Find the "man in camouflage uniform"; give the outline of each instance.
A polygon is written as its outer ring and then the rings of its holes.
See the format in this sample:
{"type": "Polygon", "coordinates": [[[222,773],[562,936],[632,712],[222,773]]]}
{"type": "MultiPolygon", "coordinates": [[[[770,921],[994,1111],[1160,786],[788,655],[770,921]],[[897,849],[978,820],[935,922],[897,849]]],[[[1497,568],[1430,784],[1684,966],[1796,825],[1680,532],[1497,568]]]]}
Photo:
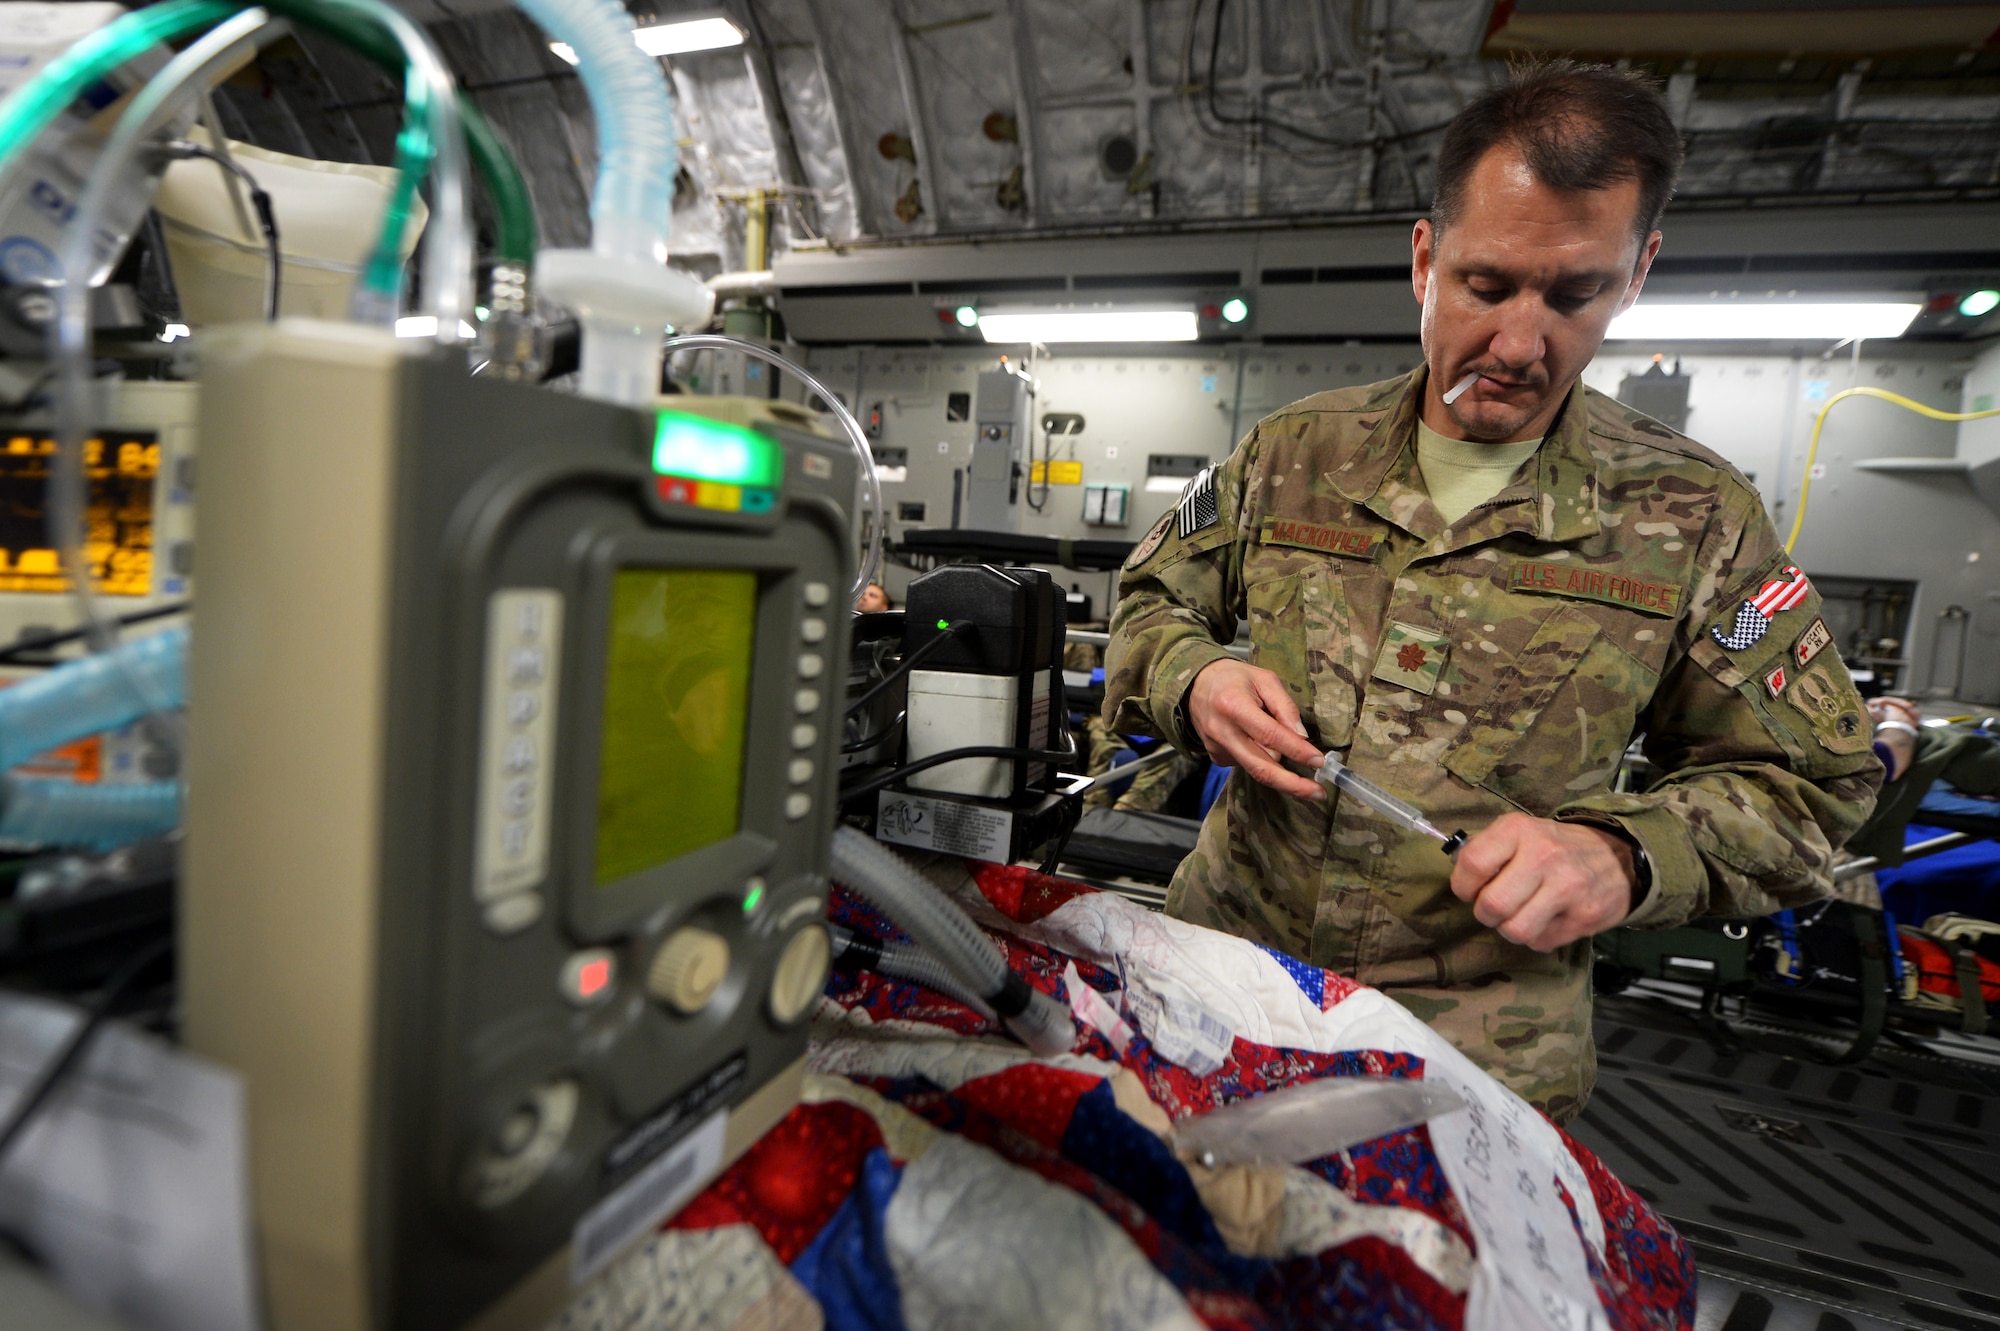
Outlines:
{"type": "Polygon", "coordinates": [[[1716,454],[1580,384],[1611,319],[1636,299],[1661,237],[1655,228],[1680,162],[1680,141],[1651,86],[1610,70],[1557,63],[1526,71],[1470,106],[1445,137],[1434,217],[1415,226],[1412,280],[1423,309],[1424,366],[1398,380],[1312,396],[1260,421],[1228,459],[1197,479],[1127,561],[1107,662],[1106,716],[1118,731],[1148,733],[1238,767],[1169,890],[1168,910],[1379,986],[1559,1122],[1580,1112],[1595,1078],[1590,1028],[1590,936],[1619,924],[1665,928],[1697,914],[1757,915],[1826,895],[1833,853],[1867,813],[1880,778],[1867,715],[1819,617],[1819,597],[1789,559],[1754,489],[1716,454]],[[1449,521],[1434,501],[1417,435],[1532,451],[1449,521]],[[1443,826],[1476,834],[1456,856],[1301,776],[1327,749],[1443,826]],[[1665,778],[1643,794],[1612,791],[1624,749],[1637,732],[1665,778]],[[1247,665],[1222,651],[1246,617],[1253,649],[1247,665]]]}

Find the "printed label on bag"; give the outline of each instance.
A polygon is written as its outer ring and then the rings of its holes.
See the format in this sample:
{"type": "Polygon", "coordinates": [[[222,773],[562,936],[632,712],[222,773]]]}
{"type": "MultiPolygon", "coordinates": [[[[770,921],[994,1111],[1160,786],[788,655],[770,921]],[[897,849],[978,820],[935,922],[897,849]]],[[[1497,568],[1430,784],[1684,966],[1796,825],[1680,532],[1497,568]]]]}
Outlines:
{"type": "Polygon", "coordinates": [[[1135,961],[1128,963],[1126,1009],[1162,1057],[1201,1077],[1219,1070],[1230,1056],[1235,1035],[1229,1020],[1203,1003],[1182,983],[1135,961]]]}

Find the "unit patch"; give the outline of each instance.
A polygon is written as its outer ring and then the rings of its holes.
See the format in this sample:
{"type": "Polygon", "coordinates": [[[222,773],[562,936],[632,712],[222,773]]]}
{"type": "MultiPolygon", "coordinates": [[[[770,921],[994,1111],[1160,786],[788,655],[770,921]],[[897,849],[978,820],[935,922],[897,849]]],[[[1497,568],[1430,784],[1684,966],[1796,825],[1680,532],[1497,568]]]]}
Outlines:
{"type": "Polygon", "coordinates": [[[1823,663],[1807,668],[1795,677],[1785,697],[1787,702],[1805,716],[1817,741],[1830,752],[1846,754],[1865,750],[1872,744],[1872,728],[1867,724],[1851,687],[1842,687],[1823,663]]]}
{"type": "Polygon", "coordinates": [[[1169,512],[1161,517],[1128,557],[1124,565],[1126,570],[1135,570],[1147,561],[1158,549],[1174,523],[1175,513],[1169,512]]]}
{"type": "Polygon", "coordinates": [[[1792,657],[1798,666],[1803,667],[1811,662],[1814,657],[1832,643],[1832,636],[1822,618],[1816,617],[1792,647],[1792,657]]]}
{"type": "Polygon", "coordinates": [[[1197,474],[1184,489],[1176,507],[1176,529],[1179,536],[1184,539],[1219,522],[1219,508],[1215,485],[1216,466],[1210,465],[1197,474]]]}
{"type": "Polygon", "coordinates": [[[1449,653],[1449,644],[1441,631],[1390,621],[1372,674],[1374,678],[1426,695],[1433,694],[1449,653]]]}
{"type": "Polygon", "coordinates": [[[1601,602],[1656,616],[1669,617],[1678,612],[1684,590],[1676,583],[1650,581],[1621,574],[1614,568],[1602,568],[1535,561],[1518,561],[1513,568],[1510,587],[1517,592],[1548,594],[1601,602]]]}
{"type": "Polygon", "coordinates": [[[1293,519],[1266,518],[1262,526],[1260,542],[1268,546],[1281,546],[1313,550],[1349,558],[1372,559],[1381,543],[1378,533],[1305,522],[1293,519]]]}
{"type": "Polygon", "coordinates": [[[1782,695],[1788,681],[1786,667],[1781,664],[1769,672],[1764,676],[1764,684],[1771,697],[1775,699],[1782,695]]]}
{"type": "Polygon", "coordinates": [[[1373,532],[1353,532],[1347,528],[1329,528],[1317,522],[1299,522],[1294,518],[1265,518],[1263,532],[1258,541],[1265,546],[1291,546],[1296,550],[1313,550],[1354,560],[1372,560],[1374,553],[1382,547],[1382,538],[1373,532]]]}
{"type": "Polygon", "coordinates": [[[1786,566],[1782,578],[1766,582],[1757,594],[1739,606],[1734,623],[1726,633],[1722,625],[1715,625],[1711,631],[1716,641],[1731,652],[1745,650],[1762,639],[1776,615],[1801,603],[1812,590],[1806,576],[1796,566],[1786,566]]]}

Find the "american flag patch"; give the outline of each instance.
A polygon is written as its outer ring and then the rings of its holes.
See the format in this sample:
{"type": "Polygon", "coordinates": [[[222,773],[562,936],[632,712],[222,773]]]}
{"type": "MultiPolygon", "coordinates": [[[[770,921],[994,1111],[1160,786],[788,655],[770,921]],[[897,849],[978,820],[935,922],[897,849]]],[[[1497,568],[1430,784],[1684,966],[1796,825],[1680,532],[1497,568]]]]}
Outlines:
{"type": "Polygon", "coordinates": [[[1215,465],[1205,468],[1192,479],[1183,491],[1176,508],[1176,533],[1179,538],[1184,539],[1219,522],[1219,508],[1215,488],[1215,465]]]}
{"type": "Polygon", "coordinates": [[[1739,606],[1733,624],[1728,631],[1718,624],[1711,631],[1716,641],[1728,650],[1741,652],[1762,639],[1776,615],[1800,604],[1811,591],[1809,580],[1796,566],[1786,566],[1783,577],[1766,582],[1757,594],[1739,606]]]}

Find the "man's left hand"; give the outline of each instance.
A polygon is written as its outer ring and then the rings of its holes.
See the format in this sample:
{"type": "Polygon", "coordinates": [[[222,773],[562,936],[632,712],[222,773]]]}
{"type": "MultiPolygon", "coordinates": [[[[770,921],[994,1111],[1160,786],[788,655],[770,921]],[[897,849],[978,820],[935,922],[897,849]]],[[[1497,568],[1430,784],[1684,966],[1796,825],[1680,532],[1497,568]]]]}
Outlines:
{"type": "Polygon", "coordinates": [[[1557,822],[1509,812],[1470,839],[1457,855],[1450,886],[1458,897],[1473,904],[1475,917],[1511,941],[1545,953],[1614,927],[1631,913],[1636,879],[1631,845],[1616,834],[1585,824],[1557,822]]]}

